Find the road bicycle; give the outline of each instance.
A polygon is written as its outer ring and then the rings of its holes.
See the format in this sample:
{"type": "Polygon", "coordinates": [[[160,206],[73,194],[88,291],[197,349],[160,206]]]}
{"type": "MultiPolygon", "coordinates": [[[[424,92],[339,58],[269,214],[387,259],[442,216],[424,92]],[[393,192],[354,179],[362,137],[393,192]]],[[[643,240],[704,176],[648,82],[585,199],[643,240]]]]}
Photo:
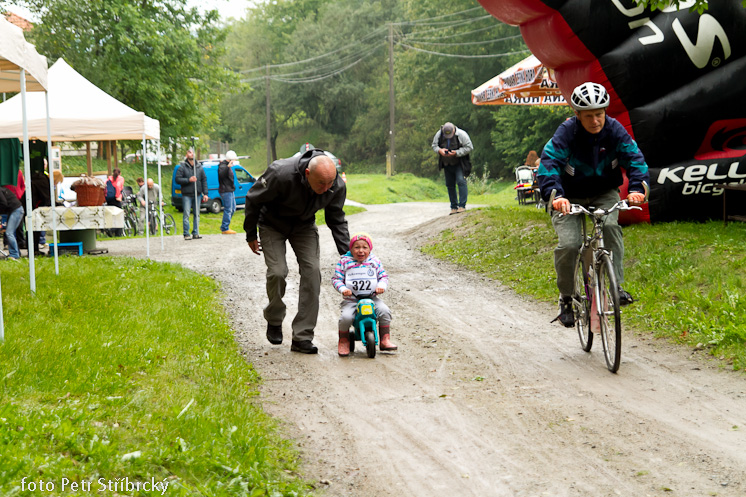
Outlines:
{"type": "Polygon", "coordinates": [[[162,223],[164,233],[168,235],[175,234],[176,232],[176,224],[172,215],[167,213],[163,213],[161,208],[160,211],[156,209],[155,201],[149,201],[148,216],[148,224],[150,235],[156,235],[159,231],[159,227],[162,223]],[[162,222],[159,214],[159,212],[162,216],[162,222]]]}
{"type": "MultiPolygon", "coordinates": [[[[575,322],[583,351],[590,352],[593,341],[594,332],[600,332],[607,367],[613,374],[618,371],[621,360],[622,332],[619,288],[616,275],[613,268],[611,251],[604,247],[603,230],[607,217],[615,211],[641,210],[640,206],[628,206],[627,200],[620,200],[609,208],[605,209],[591,207],[587,208],[578,204],[571,204],[569,213],[560,215],[582,215],[581,223],[583,240],[575,266],[574,275],[574,289],[572,297],[572,304],[575,322]],[[589,233],[586,216],[591,219],[593,226],[589,233]]],[[[646,202],[648,197],[648,186],[644,184],[646,202]]],[[[553,191],[548,205],[551,207],[554,195],[553,191]]]]}

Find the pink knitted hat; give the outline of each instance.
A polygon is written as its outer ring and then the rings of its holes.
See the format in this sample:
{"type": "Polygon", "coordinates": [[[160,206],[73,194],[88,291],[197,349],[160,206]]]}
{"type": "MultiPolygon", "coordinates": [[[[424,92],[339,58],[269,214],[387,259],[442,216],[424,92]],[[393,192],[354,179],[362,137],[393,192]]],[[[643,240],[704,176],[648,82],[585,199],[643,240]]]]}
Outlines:
{"type": "Polygon", "coordinates": [[[352,236],[350,242],[349,246],[351,250],[355,242],[359,240],[363,240],[368,244],[370,249],[372,250],[372,241],[370,237],[367,233],[361,232],[352,236]]]}

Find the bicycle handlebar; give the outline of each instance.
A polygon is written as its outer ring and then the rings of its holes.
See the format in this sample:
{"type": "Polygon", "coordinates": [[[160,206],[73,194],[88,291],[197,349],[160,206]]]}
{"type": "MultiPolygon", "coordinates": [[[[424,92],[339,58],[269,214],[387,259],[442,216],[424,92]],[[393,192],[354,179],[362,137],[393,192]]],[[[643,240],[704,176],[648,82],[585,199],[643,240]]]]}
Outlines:
{"type": "Polygon", "coordinates": [[[610,214],[616,210],[620,211],[633,210],[642,210],[642,208],[637,206],[629,206],[626,199],[625,200],[621,200],[608,209],[596,208],[590,210],[579,204],[571,204],[570,211],[566,214],[560,213],[559,216],[569,215],[586,214],[593,217],[599,218],[610,214]]]}

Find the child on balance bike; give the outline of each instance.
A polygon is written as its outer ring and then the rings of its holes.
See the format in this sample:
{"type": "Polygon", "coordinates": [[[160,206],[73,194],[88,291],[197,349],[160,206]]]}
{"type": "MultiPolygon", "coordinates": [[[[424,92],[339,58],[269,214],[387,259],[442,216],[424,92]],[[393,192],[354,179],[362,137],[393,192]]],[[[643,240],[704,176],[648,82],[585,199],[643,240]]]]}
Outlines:
{"type": "Polygon", "coordinates": [[[389,308],[378,296],[386,291],[388,284],[388,276],[380,260],[371,253],[372,243],[370,236],[365,233],[357,233],[351,237],[350,246],[350,251],[343,255],[337,264],[332,279],[332,283],[336,290],[342,294],[344,298],[340,305],[341,313],[338,327],[339,331],[338,354],[342,356],[348,356],[350,352],[350,327],[354,321],[358,295],[376,294],[370,297],[375,303],[376,314],[379,324],[380,342],[379,347],[381,351],[392,351],[397,350],[397,346],[390,341],[390,331],[391,313],[389,308]]]}

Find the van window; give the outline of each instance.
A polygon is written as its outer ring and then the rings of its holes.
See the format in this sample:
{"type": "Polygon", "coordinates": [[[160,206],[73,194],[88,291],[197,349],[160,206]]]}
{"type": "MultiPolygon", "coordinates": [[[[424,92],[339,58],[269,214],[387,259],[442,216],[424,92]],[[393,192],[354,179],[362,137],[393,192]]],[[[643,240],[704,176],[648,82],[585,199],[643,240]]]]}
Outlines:
{"type": "Polygon", "coordinates": [[[250,174],[249,174],[243,169],[235,169],[236,177],[238,182],[241,183],[249,183],[253,182],[253,179],[250,174]]]}

